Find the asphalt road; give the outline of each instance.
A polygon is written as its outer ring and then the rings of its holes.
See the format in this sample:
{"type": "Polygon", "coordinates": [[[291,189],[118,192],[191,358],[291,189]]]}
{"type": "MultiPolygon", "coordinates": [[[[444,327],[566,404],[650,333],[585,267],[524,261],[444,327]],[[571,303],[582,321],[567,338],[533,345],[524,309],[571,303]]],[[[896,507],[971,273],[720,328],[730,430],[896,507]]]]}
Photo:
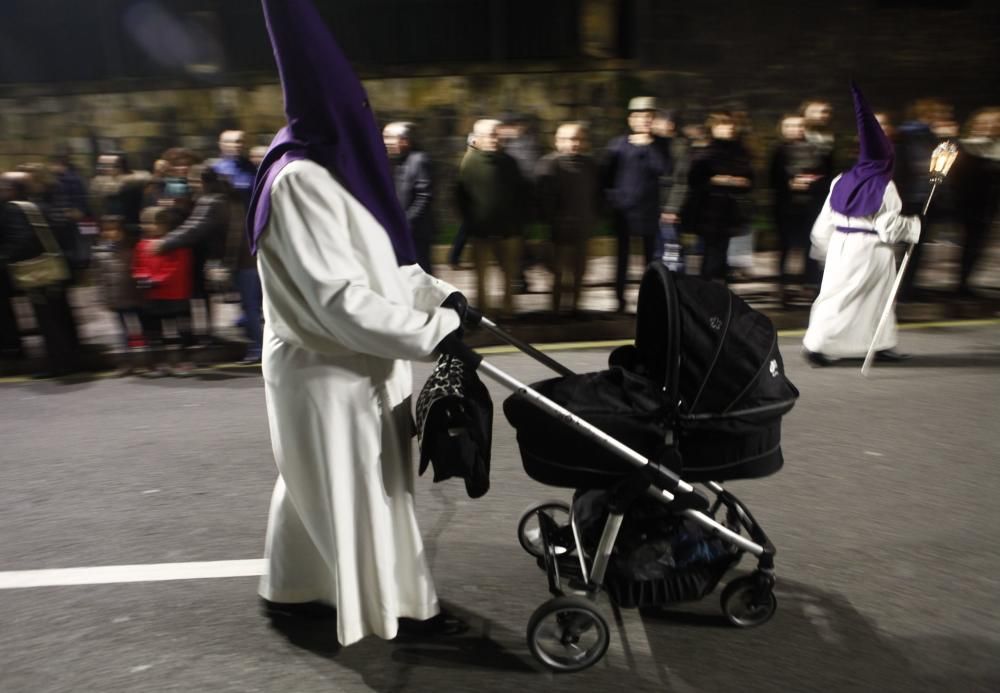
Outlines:
{"type": "MultiPolygon", "coordinates": [[[[473,627],[459,638],[389,643],[370,638],[348,649],[337,648],[332,623],[320,620],[277,629],[259,614],[253,577],[0,590],[0,690],[5,692],[94,691],[678,691],[1000,691],[1000,549],[998,390],[1000,383],[1000,325],[904,332],[902,346],[918,356],[906,366],[880,368],[863,380],[855,366],[813,370],[801,363],[793,337],[781,340],[790,375],[803,394],[784,426],[785,469],[771,478],[729,485],[747,502],[778,546],[778,611],[772,622],[753,630],[737,630],[721,621],[717,595],[654,616],[604,607],[613,629],[611,649],[602,663],[582,674],[553,676],[532,661],[523,638],[529,615],[548,597],[544,576],[516,544],[515,527],[521,512],[532,501],[568,495],[528,480],[521,468],[512,431],[500,413],[496,422],[492,489],[483,500],[469,501],[460,482],[418,481],[420,518],[441,597],[473,627]]],[[[255,559],[261,552],[269,495],[274,481],[260,376],[248,371],[213,370],[189,380],[103,380],[73,384],[36,382],[0,384],[0,573],[37,569],[255,559]]],[[[545,369],[521,355],[499,355],[489,360],[525,382],[547,377],[545,369]]],[[[577,371],[601,369],[607,350],[564,351],[555,355],[577,371]]],[[[498,411],[504,391],[491,385],[498,411]]],[[[429,370],[418,366],[418,384],[429,370]]]]}

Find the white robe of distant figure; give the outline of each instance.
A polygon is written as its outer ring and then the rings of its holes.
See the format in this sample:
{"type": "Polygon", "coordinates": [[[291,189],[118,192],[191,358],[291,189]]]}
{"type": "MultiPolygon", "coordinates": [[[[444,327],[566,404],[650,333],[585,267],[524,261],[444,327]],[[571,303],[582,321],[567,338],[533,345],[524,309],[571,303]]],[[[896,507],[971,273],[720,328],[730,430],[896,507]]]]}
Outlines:
{"type": "Polygon", "coordinates": [[[265,548],[266,571],[260,582],[259,595],[273,602],[298,603],[317,600],[336,606],[338,642],[346,646],[369,634],[395,638],[399,618],[428,619],[440,610],[415,517],[411,455],[411,360],[427,360],[441,339],[460,325],[455,310],[437,307],[455,288],[424,273],[417,265],[399,267],[388,235],[375,218],[322,167],[308,160],[289,163],[276,178],[270,192],[270,219],[257,253],[263,289],[265,321],[263,372],[272,446],[280,476],[272,496],[265,548]]]}
{"type": "MultiPolygon", "coordinates": [[[[862,217],[847,217],[831,210],[829,194],[811,232],[812,258],[826,262],[820,292],[811,309],[809,324],[803,343],[807,350],[836,358],[864,357],[873,339],[878,322],[891,293],[896,274],[895,244],[917,242],[921,227],[919,217],[901,215],[902,204],[894,183],[888,182],[880,209],[873,215],[862,217]],[[848,233],[837,231],[837,226],[858,229],[870,229],[876,233],[848,233]]],[[[896,320],[892,314],[875,347],[879,351],[896,347],[897,341],[896,320]]]]}

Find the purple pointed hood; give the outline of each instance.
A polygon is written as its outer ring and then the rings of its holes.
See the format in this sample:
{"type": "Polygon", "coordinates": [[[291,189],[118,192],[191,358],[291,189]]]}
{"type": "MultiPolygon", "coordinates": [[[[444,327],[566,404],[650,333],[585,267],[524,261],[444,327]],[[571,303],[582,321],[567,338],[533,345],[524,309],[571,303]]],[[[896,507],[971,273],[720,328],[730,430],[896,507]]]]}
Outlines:
{"type": "Polygon", "coordinates": [[[857,164],[842,175],[832,190],[830,201],[832,210],[849,217],[861,217],[875,214],[881,207],[885,190],[892,177],[894,162],[894,150],[891,142],[881,128],[858,86],[852,82],[851,87],[854,102],[859,142],[859,155],[857,164]]]}
{"type": "Polygon", "coordinates": [[[270,211],[270,189],[277,175],[290,161],[309,159],[326,168],[379,222],[390,238],[399,264],[412,264],[416,259],[405,214],[397,199],[381,134],[363,87],[348,61],[334,40],[312,0],[263,0],[263,8],[283,90],[287,125],[277,133],[258,170],[248,213],[248,231],[251,251],[256,253],[260,237],[267,225],[270,211]]]}

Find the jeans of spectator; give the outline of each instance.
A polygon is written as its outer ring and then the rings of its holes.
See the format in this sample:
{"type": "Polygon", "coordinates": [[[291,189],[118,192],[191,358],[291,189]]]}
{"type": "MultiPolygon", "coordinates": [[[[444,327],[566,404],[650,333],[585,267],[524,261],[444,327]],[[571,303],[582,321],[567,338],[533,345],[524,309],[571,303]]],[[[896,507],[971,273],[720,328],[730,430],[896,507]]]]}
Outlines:
{"type": "Polygon", "coordinates": [[[703,238],[703,253],[700,277],[711,280],[716,279],[726,280],[729,269],[727,259],[731,239],[727,235],[721,234],[703,238]]]}
{"type": "Polygon", "coordinates": [[[146,302],[140,314],[140,318],[143,329],[143,334],[149,346],[155,349],[163,349],[171,344],[178,346],[181,360],[186,359],[188,350],[194,346],[195,342],[192,326],[192,320],[189,300],[153,300],[146,302]],[[176,337],[168,339],[164,328],[168,323],[172,323],[176,337]]]}
{"type": "Polygon", "coordinates": [[[118,318],[121,330],[119,342],[121,347],[125,349],[136,345],[137,338],[142,338],[143,331],[138,309],[120,309],[115,311],[118,318]]]}
{"type": "Polygon", "coordinates": [[[588,243],[587,238],[580,238],[575,243],[553,243],[553,263],[552,310],[558,313],[563,306],[565,297],[569,299],[568,309],[576,312],[581,297],[583,280],[586,270],[588,243]]]}
{"type": "Polygon", "coordinates": [[[468,239],[464,224],[460,224],[450,250],[448,258],[449,264],[453,267],[458,266],[460,262],[462,253],[464,249],[468,239]]]}
{"type": "Polygon", "coordinates": [[[492,237],[471,239],[476,276],[476,296],[474,306],[484,313],[489,313],[491,307],[487,281],[490,262],[494,258],[500,266],[503,277],[503,301],[502,306],[503,314],[508,317],[514,314],[513,296],[515,283],[521,268],[521,258],[523,251],[524,239],[518,235],[506,238],[492,237]]]}
{"type": "Polygon", "coordinates": [[[77,330],[65,286],[61,284],[27,292],[38,327],[44,341],[48,371],[55,375],[65,375],[78,371],[80,367],[80,348],[77,330]]]}
{"type": "MultiPolygon", "coordinates": [[[[616,267],[615,295],[618,301],[619,309],[624,309],[625,299],[625,290],[628,277],[629,262],[631,253],[631,242],[633,237],[629,232],[628,227],[621,223],[616,229],[617,250],[616,267]]],[[[643,248],[644,268],[654,260],[657,238],[658,234],[649,233],[638,237],[642,239],[643,248]]]]}
{"type": "Polygon", "coordinates": [[[423,233],[414,233],[413,238],[417,264],[428,274],[433,275],[432,266],[432,240],[429,233],[421,232],[423,233]]]}
{"type": "Polygon", "coordinates": [[[727,255],[727,263],[731,268],[744,269],[750,269],[753,264],[754,236],[752,229],[741,229],[740,235],[735,236],[730,239],[727,255]]]}
{"type": "Polygon", "coordinates": [[[260,279],[258,272],[255,268],[240,269],[237,274],[237,285],[239,292],[245,320],[244,328],[249,341],[246,357],[256,359],[261,357],[263,333],[262,310],[262,291],[260,279]]]}
{"type": "Polygon", "coordinates": [[[964,225],[964,239],[960,263],[959,280],[958,288],[960,292],[970,291],[969,280],[977,265],[980,260],[988,238],[992,224],[990,220],[967,220],[964,225]]]}
{"type": "Polygon", "coordinates": [[[20,358],[23,354],[23,349],[13,301],[13,289],[5,268],[0,265],[0,358],[20,358]]]}
{"type": "Polygon", "coordinates": [[[656,239],[654,257],[662,260],[669,270],[680,273],[685,273],[685,263],[684,250],[676,224],[661,223],[656,239]]]}

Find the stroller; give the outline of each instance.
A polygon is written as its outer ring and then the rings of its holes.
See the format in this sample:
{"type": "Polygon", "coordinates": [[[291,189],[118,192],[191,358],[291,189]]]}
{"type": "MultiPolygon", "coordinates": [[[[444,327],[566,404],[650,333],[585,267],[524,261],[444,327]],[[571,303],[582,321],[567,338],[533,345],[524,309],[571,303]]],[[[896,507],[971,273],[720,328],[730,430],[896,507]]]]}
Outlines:
{"type": "Polygon", "coordinates": [[[600,661],[609,646],[609,627],[594,604],[602,590],[620,607],[650,607],[700,599],[708,595],[746,552],[758,558],[754,573],[730,581],[721,594],[722,611],[730,623],[745,628],[767,622],[778,606],[773,592],[775,548],[745,505],[718,482],[763,477],[781,469],[780,421],[794,404],[799,391],[786,379],[773,324],[722,285],[672,273],[657,261],[647,269],[640,284],[635,344],[612,351],[609,370],[579,375],[475,313],[472,320],[559,373],[561,377],[526,386],[470,352],[479,371],[515,392],[504,403],[505,415],[515,429],[525,471],[542,484],[576,490],[573,503],[550,501],[531,506],[518,523],[518,541],[545,571],[553,598],[539,607],[529,620],[526,640],[534,657],[554,672],[578,672],[600,661]],[[689,482],[699,482],[713,495],[712,501],[689,482]]]}

